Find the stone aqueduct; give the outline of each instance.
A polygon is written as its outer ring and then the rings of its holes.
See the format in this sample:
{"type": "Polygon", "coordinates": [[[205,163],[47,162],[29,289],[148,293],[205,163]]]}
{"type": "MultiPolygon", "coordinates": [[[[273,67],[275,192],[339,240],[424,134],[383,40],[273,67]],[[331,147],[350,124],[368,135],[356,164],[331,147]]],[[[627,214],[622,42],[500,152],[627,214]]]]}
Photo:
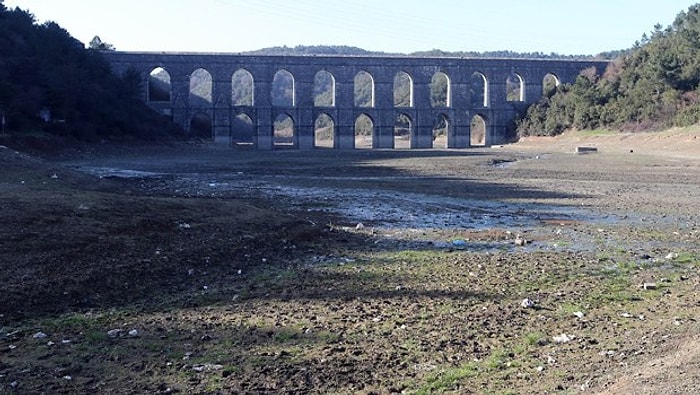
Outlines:
{"type": "Polygon", "coordinates": [[[250,145],[261,150],[270,150],[279,146],[275,130],[275,123],[281,115],[293,125],[285,145],[300,149],[312,149],[318,146],[315,134],[317,120],[322,117],[332,123],[331,147],[338,149],[356,149],[358,119],[362,117],[371,124],[369,148],[397,148],[395,131],[398,117],[408,122],[407,148],[432,148],[437,119],[446,135],[443,148],[465,148],[474,145],[491,145],[503,143],[517,111],[540,99],[546,77],[558,83],[572,82],[583,69],[594,67],[601,73],[608,64],[604,61],[462,58],[427,58],[359,56],[253,56],[233,54],[130,52],[104,52],[106,58],[117,73],[136,72],[146,81],[152,81],[154,70],[167,76],[167,94],[154,98],[152,84],[144,84],[143,100],[191,133],[195,121],[205,119],[206,133],[218,141],[231,143],[237,118],[244,117],[251,126],[250,145]],[[276,77],[282,71],[291,78],[290,101],[276,104],[272,92],[276,77]],[[247,102],[235,102],[234,94],[238,80],[232,77],[243,69],[249,81],[249,96],[247,102]],[[315,85],[320,72],[330,77],[330,100],[319,104],[315,97],[315,85]],[[358,73],[370,77],[370,100],[357,104],[356,95],[358,73]],[[204,100],[193,100],[193,75],[202,72],[209,80],[204,100]],[[401,103],[396,101],[395,79],[398,73],[408,78],[408,100],[401,103]],[[443,78],[444,97],[437,103],[431,99],[431,88],[437,74],[443,78]],[[475,143],[471,128],[475,118],[480,120],[482,139],[475,143]]]}

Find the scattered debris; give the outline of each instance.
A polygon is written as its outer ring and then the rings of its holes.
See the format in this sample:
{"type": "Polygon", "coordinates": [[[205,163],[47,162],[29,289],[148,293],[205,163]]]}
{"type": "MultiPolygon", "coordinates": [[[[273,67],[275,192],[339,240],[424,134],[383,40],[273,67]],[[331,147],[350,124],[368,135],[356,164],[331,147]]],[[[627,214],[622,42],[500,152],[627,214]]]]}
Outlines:
{"type": "Polygon", "coordinates": [[[553,336],[552,338],[555,343],[561,344],[566,343],[574,339],[573,338],[573,337],[563,333],[557,336],[553,336]]]}
{"type": "Polygon", "coordinates": [[[528,244],[529,242],[529,241],[523,238],[519,235],[515,238],[514,243],[517,246],[524,246],[528,244]]]}
{"type": "Polygon", "coordinates": [[[205,372],[221,370],[223,369],[223,365],[217,364],[212,364],[208,363],[206,364],[198,365],[194,365],[191,369],[197,372],[205,372]]]}
{"type": "Polygon", "coordinates": [[[535,306],[535,302],[532,300],[528,298],[524,298],[521,302],[521,306],[524,308],[534,308],[535,306]]]}
{"type": "Polygon", "coordinates": [[[42,332],[38,332],[33,335],[34,340],[35,339],[43,339],[47,337],[47,334],[46,334],[42,332]]]}
{"type": "Polygon", "coordinates": [[[111,338],[115,338],[117,337],[121,334],[122,330],[120,329],[112,329],[107,332],[107,335],[111,338]]]}
{"type": "Polygon", "coordinates": [[[586,146],[579,146],[575,148],[575,153],[579,154],[592,153],[598,152],[598,150],[596,147],[586,146]]]}

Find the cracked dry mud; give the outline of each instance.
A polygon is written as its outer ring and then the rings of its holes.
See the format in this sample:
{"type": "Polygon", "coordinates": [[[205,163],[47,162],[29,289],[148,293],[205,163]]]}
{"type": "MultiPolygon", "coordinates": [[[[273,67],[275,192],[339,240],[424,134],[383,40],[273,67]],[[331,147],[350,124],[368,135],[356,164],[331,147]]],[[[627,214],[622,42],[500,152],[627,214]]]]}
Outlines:
{"type": "Polygon", "coordinates": [[[595,136],[570,135],[554,139],[530,139],[511,146],[468,150],[256,152],[191,145],[148,147],[93,147],[49,160],[0,148],[0,276],[4,285],[0,303],[0,393],[634,393],[696,393],[700,380],[700,345],[698,339],[700,304],[700,154],[697,132],[685,131],[673,135],[595,136]],[[600,153],[575,156],[574,145],[597,144],[600,153]],[[535,305],[523,307],[525,297],[535,305]]]}

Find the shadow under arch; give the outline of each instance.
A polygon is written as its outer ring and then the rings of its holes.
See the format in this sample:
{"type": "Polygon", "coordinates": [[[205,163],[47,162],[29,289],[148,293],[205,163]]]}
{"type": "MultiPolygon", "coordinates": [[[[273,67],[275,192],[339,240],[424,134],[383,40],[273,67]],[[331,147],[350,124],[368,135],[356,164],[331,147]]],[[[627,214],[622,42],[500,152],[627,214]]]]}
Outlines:
{"type": "Polygon", "coordinates": [[[255,148],[256,144],[256,135],[253,118],[245,112],[242,112],[235,115],[232,120],[231,135],[231,144],[233,147],[250,148],[255,148]]]}
{"type": "Polygon", "coordinates": [[[190,133],[191,137],[195,138],[208,140],[212,140],[213,126],[212,120],[210,116],[204,112],[200,111],[195,113],[192,117],[190,121],[190,133]]]}

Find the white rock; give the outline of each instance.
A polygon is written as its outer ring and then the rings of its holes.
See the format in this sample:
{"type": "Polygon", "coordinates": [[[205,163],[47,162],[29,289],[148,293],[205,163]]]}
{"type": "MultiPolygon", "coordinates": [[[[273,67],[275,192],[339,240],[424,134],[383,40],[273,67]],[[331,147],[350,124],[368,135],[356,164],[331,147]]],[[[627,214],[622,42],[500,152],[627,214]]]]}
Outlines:
{"type": "Polygon", "coordinates": [[[521,306],[524,308],[534,308],[535,306],[535,302],[528,298],[526,298],[521,301],[521,306]]]}
{"type": "Polygon", "coordinates": [[[139,336],[139,332],[135,329],[133,329],[129,331],[128,334],[131,337],[137,337],[139,336]]]}
{"type": "Polygon", "coordinates": [[[109,330],[107,333],[110,338],[115,338],[119,336],[122,331],[121,329],[111,329],[113,330],[109,330]]]}
{"type": "Polygon", "coordinates": [[[578,318],[582,318],[584,317],[584,313],[580,311],[577,311],[572,314],[578,318]]]}
{"type": "Polygon", "coordinates": [[[561,334],[557,336],[553,336],[553,338],[552,338],[555,343],[566,343],[572,340],[572,337],[569,336],[565,334],[561,334]]]}
{"type": "Polygon", "coordinates": [[[53,341],[48,341],[47,344],[47,346],[51,346],[55,344],[53,341]]]}
{"type": "Polygon", "coordinates": [[[364,224],[360,223],[358,223],[355,228],[355,229],[359,230],[364,229],[365,225],[364,227],[364,224]]]}
{"type": "Polygon", "coordinates": [[[643,283],[643,285],[642,286],[644,290],[652,290],[657,289],[657,284],[653,282],[648,282],[650,283],[643,283]]]}
{"type": "Polygon", "coordinates": [[[219,370],[223,369],[223,365],[215,364],[211,364],[207,363],[207,364],[193,366],[192,369],[197,372],[212,371],[219,370]]]}
{"type": "Polygon", "coordinates": [[[547,358],[547,362],[548,364],[552,364],[556,363],[556,359],[551,356],[548,356],[547,358]]]}
{"type": "Polygon", "coordinates": [[[47,334],[46,334],[42,332],[38,332],[33,335],[34,340],[35,339],[43,339],[47,337],[47,334]]]}
{"type": "Polygon", "coordinates": [[[528,241],[523,238],[522,238],[519,236],[518,235],[514,241],[514,244],[517,246],[524,246],[528,244],[528,241]]]}
{"type": "Polygon", "coordinates": [[[672,260],[677,258],[678,256],[678,254],[672,252],[665,256],[666,261],[667,260],[672,260]]]}
{"type": "Polygon", "coordinates": [[[73,380],[71,379],[73,378],[69,375],[65,375],[64,377],[63,375],[63,379],[67,381],[73,380]]]}

